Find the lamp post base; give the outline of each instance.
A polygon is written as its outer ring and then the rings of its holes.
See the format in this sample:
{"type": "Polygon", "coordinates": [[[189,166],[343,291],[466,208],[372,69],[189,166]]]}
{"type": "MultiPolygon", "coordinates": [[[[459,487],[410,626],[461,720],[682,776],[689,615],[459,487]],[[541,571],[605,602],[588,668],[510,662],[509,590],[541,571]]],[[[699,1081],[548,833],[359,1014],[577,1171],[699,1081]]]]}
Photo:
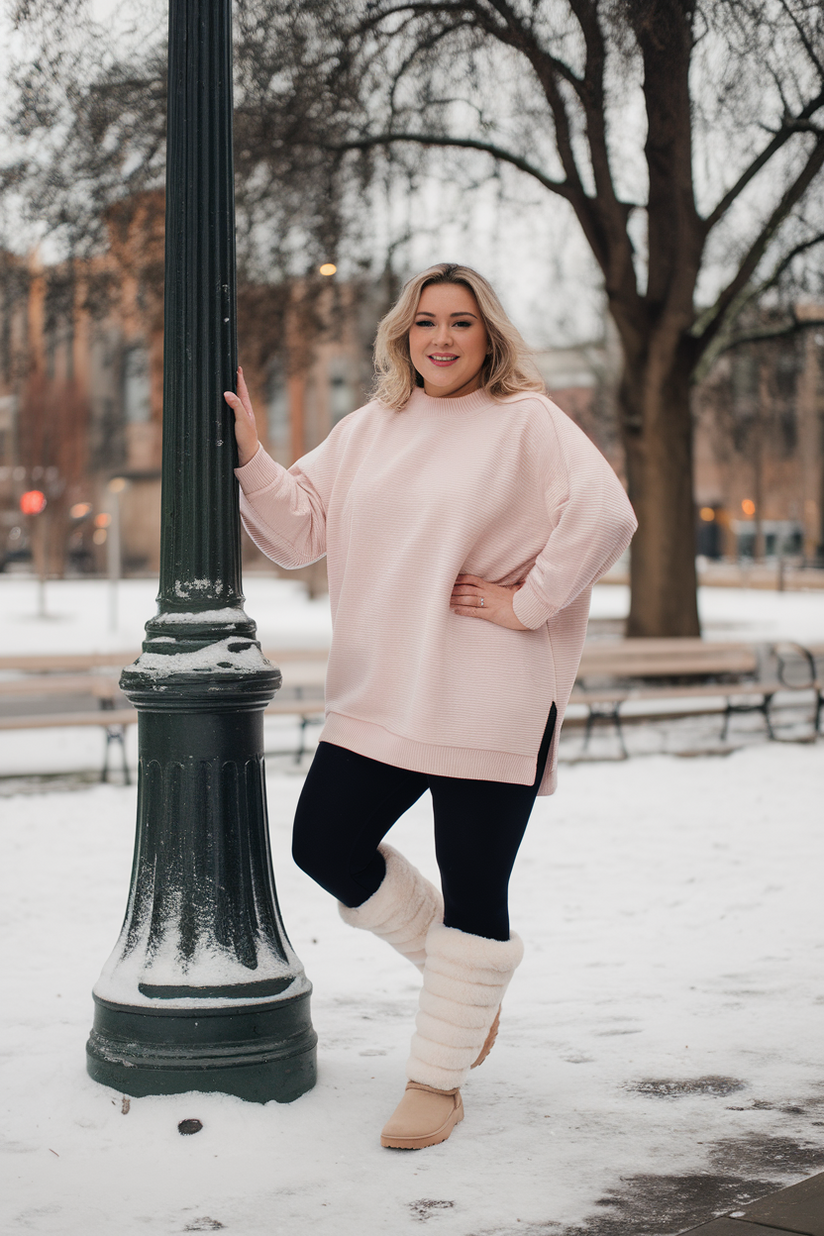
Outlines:
{"type": "Polygon", "coordinates": [[[227,1093],[251,1102],[291,1102],[314,1086],[316,1079],[316,1034],[311,1025],[309,1006],[311,986],[304,978],[301,991],[296,996],[251,1004],[168,1009],[119,1005],[96,996],[94,1024],[87,1045],[87,1069],[92,1079],[134,1097],[192,1091],[227,1093]]]}

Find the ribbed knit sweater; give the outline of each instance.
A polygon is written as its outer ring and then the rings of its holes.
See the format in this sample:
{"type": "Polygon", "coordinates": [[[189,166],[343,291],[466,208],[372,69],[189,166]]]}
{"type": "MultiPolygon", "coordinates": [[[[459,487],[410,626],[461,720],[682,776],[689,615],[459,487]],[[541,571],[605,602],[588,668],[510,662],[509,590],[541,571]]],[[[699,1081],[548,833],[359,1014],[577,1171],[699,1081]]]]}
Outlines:
{"type": "Polygon", "coordinates": [[[286,471],[261,449],[238,473],[243,524],[259,548],[281,567],[296,568],[327,555],[333,632],[326,682],[326,720],[321,739],[389,764],[432,774],[526,784],[534,782],[538,749],[553,700],[558,708],[557,724],[540,794],[555,790],[558,737],[585,639],[591,587],[625,550],[637,523],[615,472],[581,430],[549,398],[529,392],[496,402],[483,390],[458,398],[432,398],[417,389],[401,412],[374,401],[342,419],[321,444],[286,471]],[[486,620],[456,615],[450,608],[451,589],[460,573],[472,573],[498,585],[526,581],[514,595],[514,611],[527,631],[509,630],[486,620]]]}

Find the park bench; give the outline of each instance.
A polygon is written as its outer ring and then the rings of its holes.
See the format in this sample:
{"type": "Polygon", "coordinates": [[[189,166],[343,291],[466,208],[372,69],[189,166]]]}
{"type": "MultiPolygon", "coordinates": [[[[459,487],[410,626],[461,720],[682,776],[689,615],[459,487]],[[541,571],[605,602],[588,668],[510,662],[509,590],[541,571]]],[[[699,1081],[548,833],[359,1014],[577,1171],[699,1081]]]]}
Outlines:
{"type": "Polygon", "coordinates": [[[824,705],[824,643],[812,643],[804,645],[791,641],[783,641],[776,644],[773,649],[777,664],[777,677],[782,686],[794,690],[811,690],[814,694],[814,733],[819,732],[824,705]]]}
{"type": "Polygon", "coordinates": [[[124,729],[137,715],[121,695],[123,706],[116,707],[119,694],[118,681],[120,668],[135,656],[126,652],[105,654],[24,654],[0,657],[0,699],[22,704],[26,711],[0,714],[0,730],[37,729],[98,725],[105,728],[106,742],[101,780],[108,780],[110,752],[113,744],[120,746],[124,780],[128,783],[130,778],[125,752],[124,729]],[[55,711],[54,702],[60,696],[79,706],[55,711]],[[45,709],[42,702],[51,701],[51,706],[45,709]]]}
{"type": "MultiPolygon", "coordinates": [[[[587,706],[584,745],[585,750],[597,723],[613,724],[619,741],[622,755],[626,757],[621,711],[627,703],[646,702],[653,705],[666,701],[697,702],[709,710],[723,713],[722,742],[727,736],[732,715],[756,711],[762,713],[769,738],[776,739],[770,711],[775,696],[779,691],[811,689],[816,693],[814,728],[817,734],[821,712],[821,687],[816,674],[815,659],[799,645],[758,648],[748,644],[687,638],[594,640],[585,646],[570,704],[587,706]],[[713,700],[724,700],[719,708],[708,707],[713,700]]],[[[658,711],[644,719],[670,718],[689,714],[658,711]]]]}
{"type": "MultiPolygon", "coordinates": [[[[128,784],[130,779],[125,750],[125,727],[137,723],[138,713],[120,692],[118,683],[120,671],[139,655],[135,650],[110,653],[84,654],[25,654],[0,657],[0,700],[21,702],[26,710],[0,714],[0,730],[43,729],[97,725],[105,728],[106,740],[101,781],[108,781],[111,747],[120,746],[124,781],[128,784]],[[57,697],[78,703],[79,707],[61,710],[53,708],[57,697]]],[[[265,654],[284,671],[284,684],[265,711],[267,715],[295,716],[299,718],[300,734],[295,759],[299,762],[305,752],[305,735],[309,724],[324,715],[323,692],[328,651],[323,649],[285,651],[265,654]]]]}
{"type": "MultiPolygon", "coordinates": [[[[631,718],[652,721],[689,715],[683,711],[660,711],[661,703],[698,704],[701,711],[723,713],[722,740],[726,738],[731,717],[737,712],[761,712],[770,738],[775,738],[771,715],[772,700],[778,692],[809,690],[814,693],[814,733],[818,733],[824,706],[824,689],[818,665],[824,662],[824,644],[806,646],[786,641],[761,650],[749,644],[684,639],[592,639],[587,641],[570,704],[586,706],[584,750],[597,724],[614,725],[623,757],[627,757],[622,722],[631,719],[621,713],[625,705],[646,702],[659,710],[631,718]]],[[[0,716],[0,730],[102,725],[107,734],[101,781],[108,778],[111,746],[120,745],[124,779],[129,782],[124,740],[125,727],[137,721],[137,712],[119,692],[118,680],[121,668],[137,659],[136,651],[90,654],[32,654],[0,657],[0,699],[29,702],[76,697],[84,706],[63,711],[39,710],[0,716]]],[[[305,753],[307,726],[323,719],[327,649],[270,651],[266,655],[284,671],[284,685],[266,709],[266,716],[293,716],[299,719],[299,741],[293,757],[299,763],[305,753]]]]}

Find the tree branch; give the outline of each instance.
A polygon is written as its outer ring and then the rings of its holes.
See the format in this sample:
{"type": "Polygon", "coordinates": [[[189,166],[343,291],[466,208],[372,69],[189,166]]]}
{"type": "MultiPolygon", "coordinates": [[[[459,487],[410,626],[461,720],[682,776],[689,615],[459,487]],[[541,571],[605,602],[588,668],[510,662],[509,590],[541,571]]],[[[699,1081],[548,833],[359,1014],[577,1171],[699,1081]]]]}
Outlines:
{"type": "Polygon", "coordinates": [[[784,272],[798,256],[824,241],[824,233],[820,233],[815,236],[797,244],[782,257],[773,270],[762,282],[743,289],[736,301],[735,315],[728,313],[726,320],[730,321],[739,315],[741,311],[750,301],[759,299],[767,291],[776,284],[784,272]]]}
{"type": "Polygon", "coordinates": [[[585,116],[587,140],[595,184],[595,193],[601,225],[605,233],[604,241],[608,264],[604,268],[607,291],[610,295],[620,288],[633,299],[637,294],[637,283],[632,256],[632,245],[627,231],[628,211],[615,192],[607,140],[604,77],[607,57],[606,46],[596,7],[591,0],[570,0],[570,6],[583,35],[586,51],[584,77],[579,95],[585,116]]]}
{"type": "MultiPolygon", "coordinates": [[[[759,300],[765,292],[774,287],[784,272],[799,255],[824,242],[824,233],[820,233],[792,247],[776,265],[770,275],[759,283],[749,285],[741,291],[725,315],[725,322],[728,328],[736,321],[749,303],[759,300]]],[[[731,330],[726,335],[720,329],[703,351],[693,373],[693,382],[699,382],[708,373],[717,358],[730,348],[745,340],[751,336],[733,336],[731,330]]],[[[807,323],[806,319],[798,325],[807,323]]]]}
{"type": "MultiPolygon", "coordinates": [[[[519,50],[529,58],[531,49],[535,49],[559,77],[570,85],[581,99],[584,83],[566,62],[554,56],[544,49],[538,49],[531,31],[526,29],[521,19],[506,0],[489,0],[490,5],[502,17],[509,35],[497,29],[493,31],[500,40],[519,50]]],[[[482,21],[484,17],[483,11],[475,1],[468,0],[464,7],[482,21]]]]}
{"type": "Polygon", "coordinates": [[[824,134],[822,134],[813,148],[803,168],[795,180],[787,189],[750,247],[734,277],[717,298],[714,304],[696,319],[690,332],[698,344],[697,353],[701,354],[717,334],[725,319],[739,309],[737,302],[740,295],[746,288],[761,259],[780,226],[803,195],[824,164],[824,134]]]}
{"type": "Polygon", "coordinates": [[[732,187],[727,191],[704,221],[705,232],[707,235],[726,213],[747,186],[778,150],[782,148],[791,137],[799,132],[808,131],[812,127],[809,122],[811,117],[824,103],[824,89],[806,105],[798,114],[789,121],[785,122],[759,154],[742,173],[732,187]]]}
{"type": "MultiPolygon", "coordinates": [[[[582,80],[569,65],[539,44],[534,33],[508,0],[433,0],[427,4],[417,0],[378,9],[357,26],[359,30],[374,29],[386,18],[400,15],[431,17],[435,14],[453,19],[459,14],[466,14],[468,24],[523,55],[534,71],[554,120],[556,147],[566,179],[552,182],[525,160],[490,144],[473,139],[426,141],[420,134],[407,137],[422,144],[463,146],[483,150],[535,177],[542,185],[569,201],[610,287],[626,282],[627,271],[632,272],[635,291],[631,246],[626,230],[629,207],[616,201],[607,154],[603,94],[604,43],[593,0],[577,0],[573,10],[584,31],[588,49],[587,76],[582,80]],[[588,196],[575,155],[572,120],[560,83],[569,84],[585,113],[593,172],[602,201],[588,196]]],[[[392,141],[405,139],[392,134],[392,141]]],[[[373,139],[366,144],[381,144],[373,139]]]]}
{"type": "Polygon", "coordinates": [[[402,142],[408,142],[426,146],[455,147],[479,150],[499,161],[508,163],[534,178],[545,188],[569,201],[573,194],[567,182],[554,180],[547,176],[538,168],[523,158],[495,144],[478,139],[444,135],[413,133],[384,133],[354,138],[334,143],[324,143],[324,149],[334,151],[361,150],[402,142]]]}
{"type": "Polygon", "coordinates": [[[730,336],[716,347],[707,350],[692,375],[692,384],[698,384],[706,377],[720,356],[738,347],[748,343],[761,343],[772,340],[789,337],[804,329],[824,326],[824,317],[816,318],[801,318],[793,311],[790,321],[771,327],[757,329],[730,336]]]}
{"type": "MultiPolygon", "coordinates": [[[[489,0],[490,7],[502,18],[501,22],[495,21],[491,14],[476,0],[458,0],[454,3],[419,3],[411,2],[391,6],[376,12],[358,23],[357,32],[373,29],[388,17],[409,14],[413,17],[431,17],[434,12],[452,16],[461,13],[468,15],[480,29],[500,41],[528,55],[528,47],[531,41],[529,32],[514,9],[504,0],[489,0]]],[[[549,61],[556,73],[579,93],[583,83],[567,63],[543,51],[543,56],[549,61]]]]}
{"type": "Polygon", "coordinates": [[[397,91],[402,79],[418,58],[423,54],[434,49],[442,40],[462,28],[466,28],[469,24],[462,20],[448,25],[441,26],[428,37],[416,40],[410,53],[403,59],[394,76],[389,93],[389,114],[394,118],[397,112],[395,104],[397,91]]]}
{"type": "Polygon", "coordinates": [[[824,64],[817,54],[806,32],[788,3],[784,0],[781,0],[781,6],[794,26],[799,37],[811,61],[815,66],[821,76],[824,77],[824,64]]]}

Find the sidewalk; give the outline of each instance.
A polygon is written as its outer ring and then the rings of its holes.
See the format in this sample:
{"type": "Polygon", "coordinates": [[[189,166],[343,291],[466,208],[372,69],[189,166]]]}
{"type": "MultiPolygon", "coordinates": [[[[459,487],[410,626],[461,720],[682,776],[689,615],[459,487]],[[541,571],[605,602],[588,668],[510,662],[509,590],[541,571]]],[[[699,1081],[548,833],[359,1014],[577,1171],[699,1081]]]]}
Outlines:
{"type": "Polygon", "coordinates": [[[688,1231],[698,1236],[778,1236],[782,1233],[806,1236],[824,1236],[824,1172],[762,1199],[752,1205],[688,1231]]]}

